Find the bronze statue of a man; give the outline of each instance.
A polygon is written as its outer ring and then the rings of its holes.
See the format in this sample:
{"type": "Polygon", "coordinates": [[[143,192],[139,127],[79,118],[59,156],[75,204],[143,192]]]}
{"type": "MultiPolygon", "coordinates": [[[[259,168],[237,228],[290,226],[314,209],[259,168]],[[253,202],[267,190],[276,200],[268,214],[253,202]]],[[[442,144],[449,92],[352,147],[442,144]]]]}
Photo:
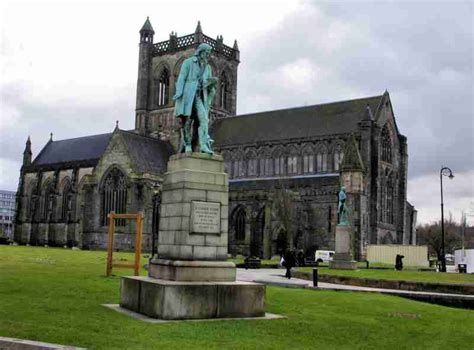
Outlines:
{"type": "Polygon", "coordinates": [[[338,194],[338,224],[341,225],[349,225],[348,216],[348,211],[346,205],[346,198],[347,200],[346,190],[344,186],[342,186],[338,194]]]}
{"type": "Polygon", "coordinates": [[[181,141],[180,152],[192,152],[192,127],[193,121],[199,122],[198,132],[200,152],[209,154],[213,154],[212,147],[213,141],[208,134],[209,118],[209,111],[216,92],[217,78],[213,77],[211,68],[208,62],[212,49],[210,45],[203,43],[198,46],[194,55],[184,61],[181,67],[176,86],[176,92],[173,98],[175,102],[175,117],[181,118],[181,141]]]}

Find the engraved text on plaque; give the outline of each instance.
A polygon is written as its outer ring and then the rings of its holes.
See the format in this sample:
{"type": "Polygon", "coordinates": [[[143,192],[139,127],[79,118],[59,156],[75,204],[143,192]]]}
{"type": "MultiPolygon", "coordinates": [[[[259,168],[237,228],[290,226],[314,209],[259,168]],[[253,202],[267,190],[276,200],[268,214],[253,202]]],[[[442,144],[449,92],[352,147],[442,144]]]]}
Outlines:
{"type": "Polygon", "coordinates": [[[209,233],[220,234],[220,203],[207,202],[193,201],[191,208],[191,233],[209,233]]]}

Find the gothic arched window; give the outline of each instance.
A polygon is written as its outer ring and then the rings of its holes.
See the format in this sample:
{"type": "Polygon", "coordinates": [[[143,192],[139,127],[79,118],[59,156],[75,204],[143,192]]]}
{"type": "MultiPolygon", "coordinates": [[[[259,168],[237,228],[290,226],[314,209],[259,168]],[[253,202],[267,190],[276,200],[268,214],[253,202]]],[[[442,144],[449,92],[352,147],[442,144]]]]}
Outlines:
{"type": "MultiPolygon", "coordinates": [[[[101,214],[102,212],[102,225],[104,226],[108,225],[108,214],[113,211],[116,213],[125,213],[126,211],[127,194],[126,177],[118,168],[113,168],[106,176],[102,183],[101,193],[102,197],[101,214]]],[[[118,226],[125,226],[125,220],[121,219],[116,221],[118,226]]]]}
{"type": "Polygon", "coordinates": [[[392,151],[390,134],[387,125],[385,125],[382,130],[381,137],[381,159],[386,162],[391,163],[392,159],[392,151]]]}
{"type": "Polygon", "coordinates": [[[244,156],[241,151],[238,151],[236,155],[234,156],[233,169],[233,177],[245,177],[247,173],[247,163],[244,156]]]}
{"type": "Polygon", "coordinates": [[[155,86],[156,84],[155,99],[157,108],[158,107],[162,106],[166,106],[168,103],[169,96],[170,76],[169,72],[167,68],[164,68],[156,81],[155,86]]]}
{"type": "Polygon", "coordinates": [[[248,152],[246,157],[248,161],[248,166],[247,170],[248,176],[257,176],[258,174],[258,161],[256,153],[253,149],[252,151],[248,152]]]}
{"type": "Polygon", "coordinates": [[[327,150],[323,147],[317,152],[316,159],[316,172],[320,173],[325,172],[327,172],[327,154],[328,154],[327,150]]]}
{"type": "Polygon", "coordinates": [[[241,205],[240,205],[235,209],[233,217],[233,223],[235,235],[235,239],[241,241],[245,239],[246,216],[245,210],[243,206],[241,205]]]}
{"type": "Polygon", "coordinates": [[[391,175],[388,179],[386,186],[386,222],[390,224],[394,224],[394,187],[395,189],[394,183],[394,179],[391,175]]]}
{"type": "Polygon", "coordinates": [[[284,155],[283,149],[282,148],[278,148],[273,152],[274,170],[274,174],[277,175],[285,175],[286,171],[286,158],[284,155]]]}
{"type": "Polygon", "coordinates": [[[72,208],[72,197],[71,184],[70,182],[67,178],[64,182],[62,189],[62,199],[61,214],[61,218],[63,221],[67,221],[70,219],[70,215],[72,208]]]}
{"type": "Polygon", "coordinates": [[[51,219],[54,203],[53,184],[48,181],[44,184],[42,194],[43,199],[42,216],[42,220],[47,220],[51,219]]]}
{"type": "Polygon", "coordinates": [[[219,107],[226,110],[229,110],[230,104],[230,100],[229,102],[230,96],[230,86],[229,81],[225,72],[221,75],[220,81],[219,92],[219,107]]]}
{"type": "Polygon", "coordinates": [[[314,172],[314,156],[312,148],[310,146],[306,146],[303,150],[303,173],[305,174],[309,174],[314,172]]]}
{"type": "Polygon", "coordinates": [[[299,162],[300,162],[297,150],[295,147],[291,147],[289,154],[290,152],[290,154],[287,159],[287,164],[288,174],[292,174],[292,175],[300,173],[299,172],[299,162]]]}
{"type": "Polygon", "coordinates": [[[341,166],[343,157],[343,153],[340,149],[336,149],[334,152],[334,171],[339,171],[341,166]]]}

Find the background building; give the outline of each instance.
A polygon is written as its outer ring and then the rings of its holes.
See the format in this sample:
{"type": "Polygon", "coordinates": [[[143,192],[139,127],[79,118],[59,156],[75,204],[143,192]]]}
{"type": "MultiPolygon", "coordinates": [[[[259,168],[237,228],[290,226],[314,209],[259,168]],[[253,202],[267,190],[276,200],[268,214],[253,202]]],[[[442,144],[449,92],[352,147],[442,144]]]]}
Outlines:
{"type": "Polygon", "coordinates": [[[0,241],[7,241],[13,239],[14,218],[15,214],[15,207],[16,193],[12,191],[0,190],[0,241]]]}
{"type": "MultiPolygon", "coordinates": [[[[311,255],[316,249],[333,248],[335,228],[337,221],[337,193],[341,184],[347,187],[354,233],[353,245],[356,258],[362,258],[367,244],[397,243],[414,244],[414,208],[406,203],[408,158],[406,137],[399,133],[388,91],[378,96],[319,105],[236,116],[237,86],[237,72],[240,56],[236,41],[232,47],[224,45],[222,36],[213,39],[203,34],[200,22],[193,34],[180,37],[172,33],[167,41],[153,43],[154,31],[148,18],[140,31],[135,131],[124,131],[116,128],[113,133],[59,141],[50,140],[32,163],[31,158],[31,143],[27,141],[18,193],[17,242],[33,244],[76,245],[86,248],[105,247],[106,215],[109,211],[145,213],[145,244],[149,244],[152,231],[157,229],[159,210],[159,188],[168,158],[179,143],[179,124],[173,113],[172,95],[182,62],[204,41],[214,48],[210,63],[214,75],[219,78],[216,98],[210,112],[211,134],[215,140],[215,149],[223,154],[230,179],[229,248],[230,253],[269,257],[282,251],[290,244],[311,255]]],[[[120,225],[118,245],[122,249],[130,249],[133,241],[131,223],[120,225]]]]}

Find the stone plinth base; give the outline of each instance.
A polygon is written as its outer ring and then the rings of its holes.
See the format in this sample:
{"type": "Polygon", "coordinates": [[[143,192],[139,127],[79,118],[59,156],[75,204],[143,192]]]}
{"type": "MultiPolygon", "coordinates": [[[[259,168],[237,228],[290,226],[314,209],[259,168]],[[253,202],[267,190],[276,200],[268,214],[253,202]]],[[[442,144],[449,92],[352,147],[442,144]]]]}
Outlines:
{"type": "Polygon", "coordinates": [[[216,281],[220,282],[227,281],[231,282],[236,280],[236,270],[234,262],[218,261],[187,261],[175,260],[153,259],[149,265],[149,276],[153,278],[175,281],[188,281],[197,282],[216,281]]]}
{"type": "Polygon", "coordinates": [[[336,225],[335,244],[335,253],[333,257],[333,260],[329,262],[329,267],[335,269],[357,269],[357,263],[353,259],[351,252],[351,243],[352,231],[351,226],[347,225],[336,225]]]}
{"type": "Polygon", "coordinates": [[[228,318],[253,317],[260,317],[265,315],[265,285],[249,282],[187,282],[171,281],[141,276],[122,277],[121,286],[120,306],[138,313],[154,318],[168,320],[191,319],[228,318]]]}
{"type": "Polygon", "coordinates": [[[349,269],[353,270],[357,269],[357,262],[353,260],[333,260],[329,262],[329,268],[336,269],[349,269]]]}

